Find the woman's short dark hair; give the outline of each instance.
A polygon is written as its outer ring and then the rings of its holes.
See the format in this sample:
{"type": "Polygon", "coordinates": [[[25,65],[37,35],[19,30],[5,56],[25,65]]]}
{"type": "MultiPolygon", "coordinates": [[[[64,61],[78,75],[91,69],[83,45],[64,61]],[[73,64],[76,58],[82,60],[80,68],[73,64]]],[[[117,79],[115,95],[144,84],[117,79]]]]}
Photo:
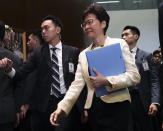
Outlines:
{"type": "Polygon", "coordinates": [[[83,13],[82,20],[83,22],[85,18],[85,17],[89,15],[90,14],[94,14],[96,17],[100,22],[105,21],[106,21],[106,27],[104,29],[104,35],[105,35],[109,24],[110,18],[108,14],[104,8],[100,5],[96,4],[93,4],[89,5],[83,13]]]}
{"type": "Polygon", "coordinates": [[[60,27],[62,32],[63,27],[62,23],[60,19],[52,15],[50,15],[46,16],[45,18],[43,18],[42,22],[44,22],[46,20],[51,20],[54,24],[55,25],[60,27]]]}
{"type": "Polygon", "coordinates": [[[3,41],[5,34],[5,25],[1,20],[0,22],[0,41],[3,41]]]}

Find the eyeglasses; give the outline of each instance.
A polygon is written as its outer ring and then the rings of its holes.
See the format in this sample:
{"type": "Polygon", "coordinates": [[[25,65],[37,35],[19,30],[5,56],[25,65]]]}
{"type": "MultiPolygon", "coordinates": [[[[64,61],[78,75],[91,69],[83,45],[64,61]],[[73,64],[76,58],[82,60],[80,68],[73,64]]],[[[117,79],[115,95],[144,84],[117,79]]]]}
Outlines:
{"type": "Polygon", "coordinates": [[[89,21],[84,22],[81,24],[81,28],[85,28],[87,24],[88,25],[90,25],[95,21],[92,19],[87,20],[89,21]]]}

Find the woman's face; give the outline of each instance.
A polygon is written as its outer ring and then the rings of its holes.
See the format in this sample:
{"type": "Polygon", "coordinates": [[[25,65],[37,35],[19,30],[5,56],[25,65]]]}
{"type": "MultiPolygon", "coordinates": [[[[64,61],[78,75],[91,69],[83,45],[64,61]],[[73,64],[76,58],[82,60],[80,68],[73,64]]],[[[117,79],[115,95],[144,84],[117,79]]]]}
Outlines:
{"type": "Polygon", "coordinates": [[[106,25],[106,22],[104,21],[103,20],[100,24],[100,22],[96,17],[94,14],[88,14],[85,18],[83,23],[82,26],[83,31],[88,37],[89,38],[93,40],[94,39],[101,35],[104,35],[104,32],[103,31],[106,25]]]}

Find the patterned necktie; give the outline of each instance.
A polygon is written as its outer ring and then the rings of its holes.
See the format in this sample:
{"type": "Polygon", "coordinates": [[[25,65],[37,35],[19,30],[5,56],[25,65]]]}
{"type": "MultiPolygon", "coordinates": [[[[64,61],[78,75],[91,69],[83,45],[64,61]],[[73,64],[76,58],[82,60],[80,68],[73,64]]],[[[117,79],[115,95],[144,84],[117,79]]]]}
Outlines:
{"type": "Polygon", "coordinates": [[[57,98],[61,96],[60,88],[60,84],[59,69],[58,60],[55,50],[58,48],[52,48],[52,52],[53,50],[52,55],[52,76],[51,91],[51,95],[55,95],[57,98]]]}

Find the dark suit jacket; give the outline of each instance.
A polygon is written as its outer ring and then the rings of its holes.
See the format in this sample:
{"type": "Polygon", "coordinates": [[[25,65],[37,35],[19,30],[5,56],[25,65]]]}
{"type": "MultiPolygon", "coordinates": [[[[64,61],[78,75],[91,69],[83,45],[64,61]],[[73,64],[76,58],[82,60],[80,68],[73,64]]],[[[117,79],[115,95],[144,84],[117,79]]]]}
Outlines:
{"type": "Polygon", "coordinates": [[[154,64],[152,57],[152,54],[146,52],[138,48],[137,51],[135,58],[136,56],[136,64],[141,77],[141,82],[136,86],[138,87],[141,100],[146,111],[148,111],[149,107],[151,103],[160,103],[160,87],[158,75],[158,69],[154,64]],[[149,66],[149,70],[145,71],[142,65],[143,61],[147,61],[149,66]]]}
{"type": "Polygon", "coordinates": [[[35,97],[37,94],[37,92],[39,89],[37,85],[37,70],[34,71],[29,74],[28,75],[26,79],[25,80],[23,95],[22,104],[26,104],[30,105],[30,109],[36,109],[36,106],[37,102],[35,97]]]}
{"type": "MultiPolygon", "coordinates": [[[[160,45],[162,49],[161,52],[162,50],[162,55],[163,53],[163,2],[161,2],[159,6],[159,11],[158,9],[159,13],[159,33],[160,45]]],[[[163,64],[161,64],[160,68],[160,72],[159,73],[160,77],[161,91],[161,106],[162,110],[161,108],[162,112],[161,110],[162,114],[162,120],[163,118],[163,64]]]]}
{"type": "Polygon", "coordinates": [[[163,53],[163,2],[161,2],[159,6],[158,12],[159,14],[159,33],[160,45],[162,49],[162,55],[163,53]]]}
{"type": "MultiPolygon", "coordinates": [[[[39,47],[34,50],[29,58],[26,63],[24,63],[22,67],[18,70],[16,70],[16,74],[14,79],[19,79],[34,71],[35,70],[37,70],[36,76],[37,78],[37,89],[38,87],[36,98],[37,104],[36,106],[38,111],[43,112],[45,112],[47,108],[49,99],[50,98],[50,94],[51,76],[51,65],[52,65],[50,56],[49,45],[47,44],[45,44],[39,47]]],[[[65,45],[62,45],[62,59],[64,78],[64,79],[66,87],[67,89],[71,83],[74,79],[75,74],[70,72],[69,71],[69,62],[73,63],[76,71],[78,61],[79,49],[77,49],[77,48],[65,45]]]]}
{"type": "MultiPolygon", "coordinates": [[[[16,87],[17,86],[15,82],[4,73],[4,70],[0,69],[0,124],[11,122],[14,122],[15,118],[15,110],[14,93],[14,87],[16,87]]],[[[0,59],[4,58],[5,57],[6,57],[12,60],[13,62],[13,67],[17,69],[21,64],[21,60],[11,52],[8,50],[0,47],[0,59]]]]}

